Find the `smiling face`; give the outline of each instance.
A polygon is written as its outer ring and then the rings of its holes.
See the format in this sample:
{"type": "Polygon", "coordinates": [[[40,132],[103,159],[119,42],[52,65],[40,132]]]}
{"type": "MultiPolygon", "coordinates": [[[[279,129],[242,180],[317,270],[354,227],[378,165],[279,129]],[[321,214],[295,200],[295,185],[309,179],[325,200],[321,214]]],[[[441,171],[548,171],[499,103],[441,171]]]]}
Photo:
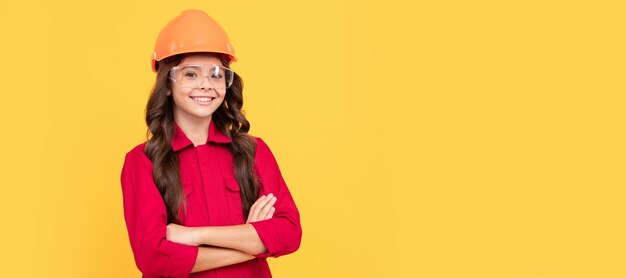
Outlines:
{"type": "MultiPolygon", "coordinates": [[[[199,88],[186,88],[176,81],[171,80],[171,92],[174,102],[174,112],[175,118],[193,121],[204,120],[211,117],[213,113],[217,110],[224,100],[227,89],[215,89],[211,87],[209,80],[206,77],[199,88]]],[[[210,68],[210,66],[223,66],[217,55],[206,53],[186,55],[178,66],[183,67],[186,65],[200,65],[204,68],[210,68]]],[[[209,76],[208,72],[203,72],[203,76],[209,76]]]]}

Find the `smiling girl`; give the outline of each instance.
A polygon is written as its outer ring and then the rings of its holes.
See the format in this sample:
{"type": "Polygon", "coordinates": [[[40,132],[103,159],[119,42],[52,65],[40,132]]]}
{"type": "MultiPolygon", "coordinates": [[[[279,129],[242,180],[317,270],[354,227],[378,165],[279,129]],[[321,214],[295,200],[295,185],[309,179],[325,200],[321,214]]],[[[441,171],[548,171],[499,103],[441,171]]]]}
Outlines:
{"type": "Polygon", "coordinates": [[[202,11],[191,10],[183,12],[167,24],[159,34],[152,59],[152,68],[156,73],[156,80],[146,107],[146,120],[149,138],[126,153],[121,178],[125,221],[136,265],[145,277],[272,277],[266,257],[277,257],[294,252],[299,248],[302,235],[299,212],[282,176],[276,160],[267,144],[260,138],[249,135],[250,124],[242,113],[243,97],[243,83],[241,77],[230,68],[231,63],[237,60],[227,35],[220,25],[202,11]]]}

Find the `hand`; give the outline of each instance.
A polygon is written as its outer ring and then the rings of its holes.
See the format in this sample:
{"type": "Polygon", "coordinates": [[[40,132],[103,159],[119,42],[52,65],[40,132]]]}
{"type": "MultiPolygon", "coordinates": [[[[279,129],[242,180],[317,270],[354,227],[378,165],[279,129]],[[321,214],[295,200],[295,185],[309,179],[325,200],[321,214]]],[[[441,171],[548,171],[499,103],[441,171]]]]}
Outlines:
{"type": "Polygon", "coordinates": [[[251,206],[248,217],[246,223],[256,222],[268,219],[271,219],[275,210],[273,206],[277,200],[275,196],[271,193],[266,196],[262,196],[251,206]]]}
{"type": "Polygon", "coordinates": [[[187,227],[172,223],[166,226],[166,239],[178,243],[193,246],[200,246],[198,229],[193,227],[187,227]]]}

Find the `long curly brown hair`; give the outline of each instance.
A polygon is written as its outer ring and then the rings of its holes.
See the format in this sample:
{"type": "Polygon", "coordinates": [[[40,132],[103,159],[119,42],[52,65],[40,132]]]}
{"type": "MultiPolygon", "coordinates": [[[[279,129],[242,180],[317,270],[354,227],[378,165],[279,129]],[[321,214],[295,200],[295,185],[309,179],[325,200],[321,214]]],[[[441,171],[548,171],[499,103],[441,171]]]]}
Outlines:
{"type": "MultiPolygon", "coordinates": [[[[171,149],[171,141],[175,132],[174,119],[174,103],[172,94],[166,95],[171,89],[169,74],[170,69],[179,64],[184,59],[184,54],[166,58],[159,62],[156,80],[146,106],[147,140],[144,151],[153,164],[153,178],[167,208],[168,222],[180,224],[179,209],[182,205],[186,211],[186,200],[180,179],[178,154],[171,149]]],[[[243,82],[240,76],[235,73],[233,83],[227,90],[224,101],[216,111],[212,114],[212,118],[217,128],[230,138],[232,142],[227,145],[233,157],[234,169],[234,175],[240,187],[240,193],[244,219],[246,219],[251,206],[256,200],[259,188],[259,180],[254,171],[254,157],[256,145],[255,139],[248,134],[250,124],[242,112],[243,100],[243,82]]],[[[220,56],[221,65],[228,66],[228,57],[220,56]]]]}

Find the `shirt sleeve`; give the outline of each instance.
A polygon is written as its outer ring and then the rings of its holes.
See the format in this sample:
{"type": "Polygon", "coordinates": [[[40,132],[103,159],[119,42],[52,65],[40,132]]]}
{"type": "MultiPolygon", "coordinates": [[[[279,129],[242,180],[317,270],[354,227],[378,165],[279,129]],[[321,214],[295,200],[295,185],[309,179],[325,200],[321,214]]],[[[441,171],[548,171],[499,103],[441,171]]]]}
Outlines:
{"type": "Polygon", "coordinates": [[[199,247],[185,245],[166,240],[166,231],[167,217],[166,208],[161,196],[152,178],[152,163],[147,156],[143,153],[143,149],[135,149],[126,155],[121,174],[121,185],[123,196],[124,215],[131,246],[133,252],[136,265],[143,274],[143,277],[188,277],[195,263],[199,247]]]}
{"type": "Polygon", "coordinates": [[[256,255],[257,258],[276,257],[295,252],[300,246],[302,234],[299,212],[281,174],[279,167],[275,158],[268,146],[261,138],[257,138],[257,144],[255,158],[255,172],[260,179],[262,184],[260,194],[266,195],[272,193],[276,196],[277,200],[275,204],[275,213],[271,219],[264,220],[251,223],[256,230],[260,238],[265,245],[268,251],[264,253],[256,255]]]}

